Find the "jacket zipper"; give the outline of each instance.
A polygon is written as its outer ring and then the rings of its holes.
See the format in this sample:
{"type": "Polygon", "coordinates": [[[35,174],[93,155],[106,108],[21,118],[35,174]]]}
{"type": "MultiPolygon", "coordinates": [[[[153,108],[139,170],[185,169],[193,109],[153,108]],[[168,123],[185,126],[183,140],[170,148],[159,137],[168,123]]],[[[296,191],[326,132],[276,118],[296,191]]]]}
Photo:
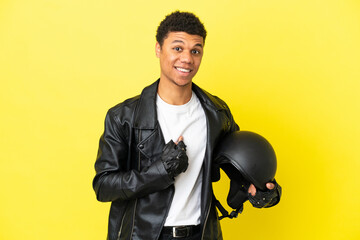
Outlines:
{"type": "Polygon", "coordinates": [[[204,224],[204,226],[202,232],[201,240],[205,239],[204,238],[204,234],[207,222],[209,216],[210,210],[212,203],[212,198],[211,198],[209,206],[206,217],[204,224]]]}
{"type": "MultiPolygon", "coordinates": [[[[131,235],[130,235],[132,239],[132,237],[134,228],[135,216],[137,204],[138,199],[136,198],[134,207],[133,216],[133,222],[132,226],[131,235]]],[[[141,154],[139,150],[138,161],[138,171],[140,171],[140,164],[141,154]]],[[[140,143],[141,139],[141,129],[139,131],[138,140],[140,143]]]]}
{"type": "Polygon", "coordinates": [[[125,216],[125,212],[122,218],[120,229],[118,233],[118,237],[117,240],[120,240],[120,236],[122,231],[123,224],[125,216]]]}
{"type": "Polygon", "coordinates": [[[137,200],[136,198],[135,203],[133,215],[133,221],[131,233],[131,238],[132,238],[134,227],[135,215],[137,204],[137,200]]]}

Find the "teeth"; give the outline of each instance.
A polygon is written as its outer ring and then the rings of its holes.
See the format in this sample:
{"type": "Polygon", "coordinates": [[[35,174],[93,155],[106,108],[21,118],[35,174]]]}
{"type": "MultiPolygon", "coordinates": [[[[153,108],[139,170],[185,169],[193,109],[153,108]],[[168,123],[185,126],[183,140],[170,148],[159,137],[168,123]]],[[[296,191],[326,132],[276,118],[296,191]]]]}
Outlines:
{"type": "Polygon", "coordinates": [[[179,68],[175,68],[178,70],[182,72],[188,73],[189,71],[190,73],[190,69],[179,68]]]}

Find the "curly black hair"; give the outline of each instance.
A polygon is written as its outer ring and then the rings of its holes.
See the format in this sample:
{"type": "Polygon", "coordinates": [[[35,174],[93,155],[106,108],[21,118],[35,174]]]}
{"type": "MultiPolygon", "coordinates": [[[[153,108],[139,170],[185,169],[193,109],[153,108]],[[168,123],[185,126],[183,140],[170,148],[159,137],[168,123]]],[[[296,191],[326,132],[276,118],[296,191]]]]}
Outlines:
{"type": "Polygon", "coordinates": [[[198,35],[202,37],[205,44],[205,40],[207,33],[204,26],[201,22],[197,16],[189,12],[185,12],[175,11],[165,17],[160,24],[157,29],[156,39],[158,43],[162,46],[165,38],[166,38],[169,32],[185,32],[192,35],[198,35]]]}

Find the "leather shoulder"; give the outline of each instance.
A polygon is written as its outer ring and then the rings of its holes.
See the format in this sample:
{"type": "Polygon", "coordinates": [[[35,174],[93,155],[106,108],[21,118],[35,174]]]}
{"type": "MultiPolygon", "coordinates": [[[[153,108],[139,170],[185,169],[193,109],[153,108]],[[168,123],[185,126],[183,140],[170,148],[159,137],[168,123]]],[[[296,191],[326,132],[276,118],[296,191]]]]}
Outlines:
{"type": "Polygon", "coordinates": [[[140,95],[133,97],[126,100],[116,105],[109,109],[108,114],[109,114],[114,118],[117,123],[123,125],[125,121],[126,122],[130,123],[131,126],[132,124],[132,119],[136,108],[140,98],[140,95]]]}
{"type": "Polygon", "coordinates": [[[229,109],[227,105],[223,100],[216,96],[210,93],[205,90],[194,84],[193,85],[193,89],[197,95],[200,100],[201,101],[216,108],[218,110],[227,110],[229,109]]]}

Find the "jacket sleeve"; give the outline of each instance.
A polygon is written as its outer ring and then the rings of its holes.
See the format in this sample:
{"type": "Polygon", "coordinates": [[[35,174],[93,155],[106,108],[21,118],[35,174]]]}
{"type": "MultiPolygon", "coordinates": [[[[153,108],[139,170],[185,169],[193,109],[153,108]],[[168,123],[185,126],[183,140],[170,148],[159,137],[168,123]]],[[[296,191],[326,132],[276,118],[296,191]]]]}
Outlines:
{"type": "Polygon", "coordinates": [[[238,125],[235,121],[232,114],[230,109],[226,103],[221,99],[217,97],[216,98],[220,103],[225,111],[225,113],[229,121],[228,126],[226,133],[230,133],[235,131],[239,131],[240,129],[238,125]]]}
{"type": "Polygon", "coordinates": [[[226,106],[228,110],[228,117],[230,121],[230,123],[229,132],[239,131],[240,129],[238,125],[235,121],[228,106],[226,104],[226,106]]]}
{"type": "Polygon", "coordinates": [[[123,125],[118,124],[115,119],[115,116],[109,111],[106,116],[104,132],[100,139],[97,159],[95,163],[96,176],[93,181],[93,190],[94,188],[98,200],[104,202],[118,200],[118,199],[127,200],[144,196],[164,189],[170,186],[174,180],[170,178],[163,164],[160,159],[156,160],[150,167],[142,169],[141,171],[133,170],[125,171],[129,156],[130,150],[126,135],[124,133],[123,125]]]}

